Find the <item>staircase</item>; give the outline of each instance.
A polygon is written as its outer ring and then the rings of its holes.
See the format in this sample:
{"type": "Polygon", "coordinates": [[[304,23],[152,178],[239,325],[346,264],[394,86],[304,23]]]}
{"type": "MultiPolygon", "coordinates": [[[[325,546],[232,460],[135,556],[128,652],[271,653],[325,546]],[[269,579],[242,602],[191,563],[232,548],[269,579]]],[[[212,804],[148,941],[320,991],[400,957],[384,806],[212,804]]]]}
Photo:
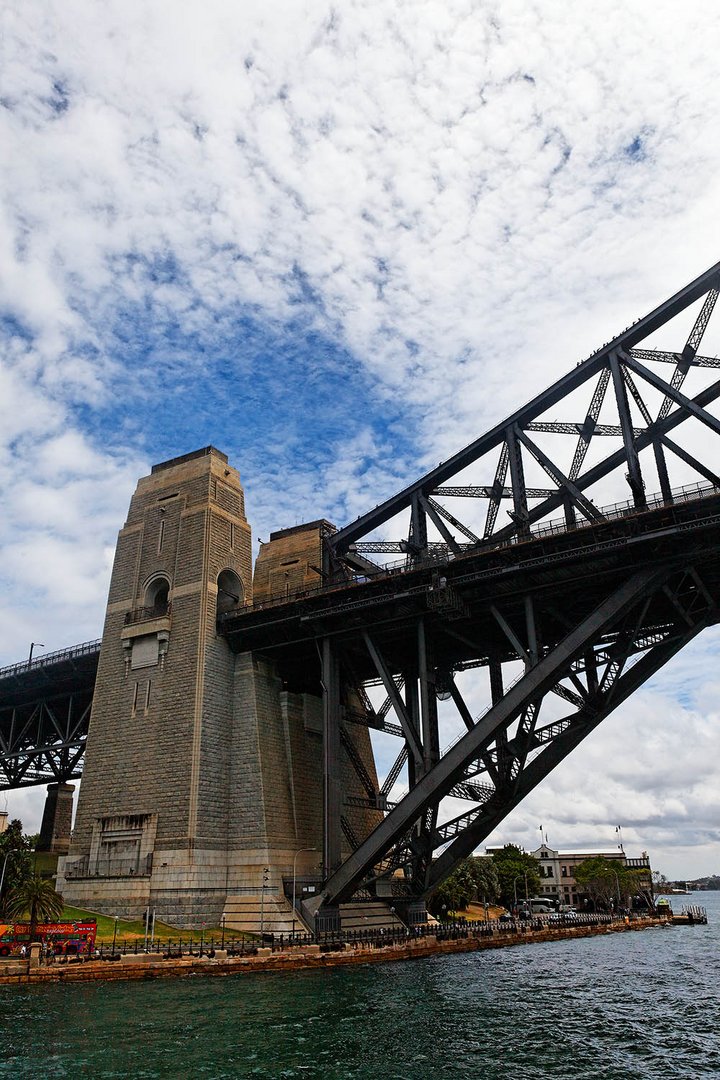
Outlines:
{"type": "MultiPolygon", "coordinates": [[[[266,891],[263,900],[261,892],[245,891],[241,893],[227,895],[223,916],[226,928],[260,935],[261,921],[265,933],[290,934],[293,930],[293,920],[292,905],[284,896],[266,891]]],[[[402,932],[406,926],[392,910],[390,904],[382,900],[366,900],[340,905],[340,919],[342,931],[349,932],[366,931],[370,933],[389,932],[402,932]]],[[[306,927],[296,912],[294,930],[298,933],[306,933],[306,927]]]]}
{"type": "MultiPolygon", "coordinates": [[[[229,894],[226,899],[223,915],[226,929],[244,931],[259,935],[262,927],[265,933],[272,933],[276,935],[293,933],[293,918],[292,907],[282,894],[271,893],[266,890],[263,898],[260,889],[256,892],[245,892],[235,895],[229,894]]],[[[295,932],[305,932],[305,927],[296,914],[295,921],[295,932]]]]}
{"type": "Polygon", "coordinates": [[[390,905],[386,902],[381,900],[369,900],[339,905],[341,927],[343,931],[388,931],[401,932],[405,929],[405,925],[391,909],[390,905]]]}

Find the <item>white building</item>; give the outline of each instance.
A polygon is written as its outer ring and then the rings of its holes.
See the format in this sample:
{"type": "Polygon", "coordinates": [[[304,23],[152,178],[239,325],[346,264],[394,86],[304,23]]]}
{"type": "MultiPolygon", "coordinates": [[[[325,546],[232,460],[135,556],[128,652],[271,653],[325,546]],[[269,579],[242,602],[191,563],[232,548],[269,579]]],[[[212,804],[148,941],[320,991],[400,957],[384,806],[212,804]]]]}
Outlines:
{"type": "Polygon", "coordinates": [[[647,870],[647,887],[650,888],[651,876],[650,860],[647,852],[643,852],[641,858],[628,858],[621,847],[610,850],[562,851],[551,848],[546,842],[530,853],[538,862],[541,881],[540,895],[556,900],[561,904],[577,906],[582,904],[583,894],[578,888],[574,874],[575,868],[588,858],[603,857],[609,860],[616,860],[628,869],[640,869],[647,870]]]}

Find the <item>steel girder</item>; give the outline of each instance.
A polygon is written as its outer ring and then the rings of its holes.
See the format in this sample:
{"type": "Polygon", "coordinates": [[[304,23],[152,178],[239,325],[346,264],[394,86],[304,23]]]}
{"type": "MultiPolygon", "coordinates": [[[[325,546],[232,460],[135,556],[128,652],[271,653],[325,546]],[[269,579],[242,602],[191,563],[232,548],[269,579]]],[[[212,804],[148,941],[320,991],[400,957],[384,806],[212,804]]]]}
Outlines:
{"type": "Polygon", "coordinates": [[[66,782],[81,776],[93,693],[92,688],[83,688],[51,697],[44,697],[8,708],[0,708],[0,790],[4,790],[53,782],[66,782]]]}
{"type": "Polygon", "coordinates": [[[80,778],[101,642],[95,640],[36,657],[31,663],[21,663],[0,670],[0,790],[80,778]]]}
{"type": "MultiPolygon", "coordinates": [[[[680,389],[688,376],[720,368],[720,360],[698,353],[716,303],[720,278],[720,262],[614,339],[492,430],[376,508],[326,539],[326,570],[328,580],[356,572],[356,560],[368,555],[404,554],[407,565],[522,540],[557,511],[562,512],[566,529],[603,518],[599,502],[624,501],[630,494],[630,505],[642,510],[646,503],[646,490],[657,490],[670,502],[674,485],[701,479],[720,484],[710,456],[670,437],[680,425],[700,428],[713,435],[720,434],[720,424],[706,407],[720,396],[720,380],[698,388],[692,398],[680,389]],[[661,329],[673,333],[672,319],[705,298],[689,334],[676,351],[638,348],[644,340],[661,329]],[[564,404],[571,413],[583,407],[583,418],[558,419],[547,412],[564,404]],[[611,450],[602,454],[596,446],[598,440],[611,438],[611,450]],[[675,367],[669,380],[656,369],[670,363],[675,367]],[[498,512],[505,501],[511,522],[505,525],[498,512]],[[487,505],[483,521],[473,506],[487,505]],[[463,499],[463,514],[456,508],[458,499],[463,499]],[[585,465],[590,451],[596,460],[585,465]],[[474,476],[463,475],[471,466],[474,476]]],[[[380,573],[383,568],[368,563],[362,574],[380,573]]],[[[690,433],[691,445],[698,439],[690,433]]]]}
{"type": "MultiPolygon", "coordinates": [[[[331,908],[385,878],[397,902],[425,897],[486,837],[509,812],[614,709],[700,631],[718,619],[718,581],[705,550],[697,546],[694,552],[633,572],[599,599],[597,593],[567,634],[550,647],[532,647],[532,600],[527,605],[526,648],[515,638],[526,667],[520,679],[503,691],[496,672],[494,703],[485,714],[474,720],[453,680],[446,683],[466,727],[466,733],[440,757],[437,751],[435,711],[422,701],[422,649],[418,649],[417,670],[405,674],[406,695],[403,701],[378,649],[366,633],[366,644],[401,722],[409,764],[410,789],[369,836],[329,878],[312,906],[331,908]],[[470,799],[476,804],[466,812],[438,826],[440,802],[448,796],[470,799]],[[560,718],[541,719],[549,701],[555,697],[568,706],[560,718]]],[[[425,671],[428,684],[435,682],[438,674],[425,671]]]]}
{"type": "MultiPolygon", "coordinates": [[[[441,576],[474,554],[532,541],[534,537],[597,527],[617,517],[628,517],[692,497],[687,487],[677,491],[678,480],[705,496],[720,490],[720,477],[702,440],[720,435],[720,422],[708,407],[720,397],[720,380],[707,379],[720,360],[698,353],[717,301],[720,276],[719,262],[485,435],[370,512],[326,539],[326,581],[354,577],[354,561],[367,555],[403,554],[405,571],[434,564],[441,576]],[[650,335],[667,328],[688,306],[702,301],[688,336],[676,351],[640,347],[650,335]],[[486,502],[484,522],[455,510],[458,499],[486,502]],[[574,410],[589,389],[583,419],[558,419],[548,411],[561,406],[574,410]],[[508,505],[509,525],[498,519],[503,500],[508,505]],[[683,392],[686,379],[693,372],[693,395],[683,392]],[[611,439],[609,452],[600,453],[598,440],[611,439]],[[674,368],[669,380],[657,366],[669,364],[674,368]],[[608,491],[618,502],[608,510],[608,491]],[[560,509],[563,521],[548,520],[560,509]],[[674,434],[682,426],[682,443],[674,434]]],[[[401,870],[406,893],[414,898],[429,893],[564,756],[629,694],[715,617],[717,596],[701,582],[708,551],[698,552],[698,566],[667,560],[619,583],[580,619],[568,619],[567,638],[550,644],[538,637],[532,589],[525,598],[524,633],[491,602],[488,607],[511,653],[524,664],[524,675],[509,691],[503,688],[503,662],[486,635],[466,631],[468,607],[443,576],[444,594],[456,600],[438,614],[460,620],[457,639],[478,644],[476,663],[488,665],[493,703],[489,713],[475,721],[454,680],[453,671],[474,663],[469,658],[429,675],[450,694],[467,733],[441,757],[433,743],[430,763],[425,739],[433,740],[433,711],[419,694],[422,659],[419,652],[413,670],[394,671],[366,627],[363,640],[387,697],[381,713],[368,711],[368,725],[403,736],[404,744],[380,792],[387,798],[407,762],[408,793],[391,809],[385,820],[330,879],[316,904],[334,905],[381,877],[392,878],[396,891],[401,870]],[[475,801],[473,809],[438,827],[439,804],[447,795],[475,801]],[[561,720],[540,724],[539,717],[550,696],[571,708],[561,720]],[[680,603],[677,581],[692,581],[692,613],[680,603]],[[656,610],[663,597],[668,607],[659,622],[656,610]],[[400,725],[386,720],[391,707],[400,725]]]]}

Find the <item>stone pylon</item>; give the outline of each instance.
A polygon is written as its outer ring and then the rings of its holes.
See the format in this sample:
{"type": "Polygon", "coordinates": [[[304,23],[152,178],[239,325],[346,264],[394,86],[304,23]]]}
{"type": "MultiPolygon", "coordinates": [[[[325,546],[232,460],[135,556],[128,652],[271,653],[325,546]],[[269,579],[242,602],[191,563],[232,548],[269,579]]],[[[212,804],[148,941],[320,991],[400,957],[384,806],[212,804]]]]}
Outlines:
{"type": "MultiPolygon", "coordinates": [[[[264,890],[281,899],[283,878],[315,873],[322,845],[322,779],[317,767],[322,748],[322,702],[319,694],[294,693],[283,684],[270,660],[248,653],[235,655],[217,628],[217,615],[253,602],[251,538],[239,475],[220,451],[210,447],[154,466],[150,475],[140,479],[119,537],[111,582],[76,820],[69,856],[60,860],[58,882],[67,902],[112,914],[140,914],[147,908],[177,925],[218,925],[230,899],[264,890]]],[[[359,750],[374,773],[369,737],[361,730],[359,750]]],[[[298,543],[308,546],[308,535],[300,529],[298,543]]],[[[349,789],[357,785],[348,773],[349,789]]]]}

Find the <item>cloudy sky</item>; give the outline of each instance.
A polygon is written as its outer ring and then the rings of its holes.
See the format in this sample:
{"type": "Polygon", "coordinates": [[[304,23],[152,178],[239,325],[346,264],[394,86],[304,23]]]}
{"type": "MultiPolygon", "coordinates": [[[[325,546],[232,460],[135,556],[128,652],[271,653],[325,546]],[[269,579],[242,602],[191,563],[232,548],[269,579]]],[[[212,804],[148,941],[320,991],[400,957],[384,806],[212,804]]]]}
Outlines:
{"type": "MultiPolygon", "coordinates": [[[[720,28],[711,2],[599,3],[363,0],[286,2],[87,0],[6,0],[0,61],[0,549],[0,664],[21,659],[37,638],[50,650],[99,636],[115,539],[136,480],[152,463],[213,442],[240,468],[254,535],[323,515],[342,525],[475,437],[718,259],[719,138],[714,96],[720,28]]],[[[540,823],[554,846],[614,844],[617,823],[632,853],[648,848],[658,868],[678,877],[720,871],[720,826],[717,634],[708,633],[591,738],[493,837],[535,846],[540,823]]],[[[8,809],[36,828],[42,798],[28,792],[9,795],[8,809]]]]}

